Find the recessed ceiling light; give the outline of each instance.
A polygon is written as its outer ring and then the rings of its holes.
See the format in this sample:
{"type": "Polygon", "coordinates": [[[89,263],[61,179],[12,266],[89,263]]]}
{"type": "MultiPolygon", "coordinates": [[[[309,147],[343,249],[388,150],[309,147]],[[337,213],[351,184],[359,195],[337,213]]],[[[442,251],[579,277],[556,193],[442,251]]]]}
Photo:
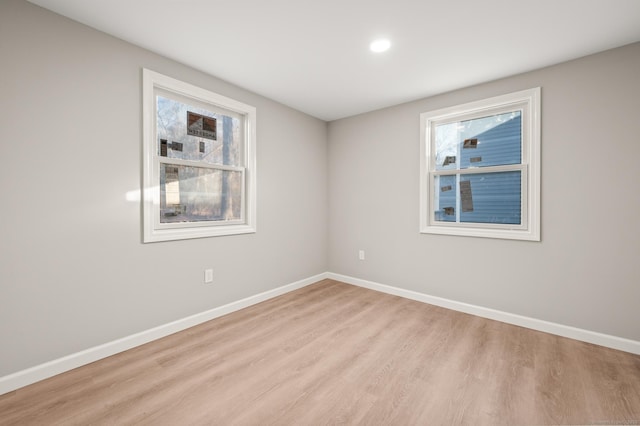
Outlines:
{"type": "Polygon", "coordinates": [[[382,52],[383,52],[389,49],[391,45],[390,41],[387,39],[378,39],[373,41],[370,45],[370,50],[377,53],[382,52]]]}

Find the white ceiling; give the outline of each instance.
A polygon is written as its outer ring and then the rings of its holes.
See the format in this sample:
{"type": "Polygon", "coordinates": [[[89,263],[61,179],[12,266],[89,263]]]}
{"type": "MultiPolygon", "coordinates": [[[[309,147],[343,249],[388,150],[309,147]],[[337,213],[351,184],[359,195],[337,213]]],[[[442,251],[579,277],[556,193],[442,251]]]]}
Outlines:
{"type": "Polygon", "coordinates": [[[324,0],[320,1],[300,0],[28,0],[36,4],[132,43],[153,51],[327,121],[349,116],[550,65],[640,40],[640,0],[324,0]],[[387,53],[375,54],[368,50],[369,43],[380,35],[389,38],[393,46],[387,53]]]}

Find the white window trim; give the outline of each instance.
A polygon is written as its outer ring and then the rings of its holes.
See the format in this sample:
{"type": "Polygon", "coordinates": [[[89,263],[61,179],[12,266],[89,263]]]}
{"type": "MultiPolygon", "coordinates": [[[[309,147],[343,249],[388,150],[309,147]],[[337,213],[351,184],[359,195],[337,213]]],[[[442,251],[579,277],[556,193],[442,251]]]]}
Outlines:
{"type": "MultiPolygon", "coordinates": [[[[541,88],[530,89],[482,100],[423,113],[420,116],[421,133],[420,154],[420,233],[540,241],[540,104],[541,88]],[[522,147],[522,163],[512,166],[483,167],[482,171],[515,170],[522,170],[522,225],[517,225],[439,222],[435,220],[433,205],[434,201],[433,181],[435,174],[435,150],[432,131],[436,124],[478,117],[509,108],[523,110],[522,147]]],[[[478,168],[464,170],[440,171],[436,174],[479,173],[478,168]]]]}
{"type": "MultiPolygon", "coordinates": [[[[240,234],[256,233],[256,108],[235,100],[147,69],[143,69],[143,192],[143,243],[240,234]],[[161,224],[159,219],[160,209],[159,163],[168,161],[158,155],[157,149],[156,120],[156,101],[155,97],[157,90],[174,93],[191,101],[220,107],[234,112],[244,117],[244,125],[245,143],[243,147],[244,167],[216,165],[204,166],[218,169],[239,171],[243,172],[243,203],[242,220],[222,223],[206,222],[195,222],[172,224],[161,224]]],[[[195,165],[185,160],[172,159],[171,164],[195,165]]]]}

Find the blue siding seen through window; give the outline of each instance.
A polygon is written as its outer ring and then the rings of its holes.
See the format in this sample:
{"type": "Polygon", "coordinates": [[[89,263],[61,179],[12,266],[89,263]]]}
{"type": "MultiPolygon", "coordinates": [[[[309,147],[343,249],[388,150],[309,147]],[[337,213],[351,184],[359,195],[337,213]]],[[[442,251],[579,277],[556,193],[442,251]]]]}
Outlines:
{"type": "Polygon", "coordinates": [[[482,167],[521,164],[522,128],[520,110],[509,113],[443,125],[441,129],[437,129],[437,144],[436,169],[443,170],[479,168],[478,173],[470,173],[450,175],[440,175],[435,177],[435,220],[446,222],[514,224],[521,224],[521,171],[495,172],[483,172],[482,167]]]}
{"type": "Polygon", "coordinates": [[[441,221],[452,222],[456,222],[456,216],[455,212],[456,204],[457,182],[456,175],[446,175],[442,176],[437,176],[435,180],[435,193],[438,194],[438,202],[435,204],[441,206],[435,213],[435,220],[441,221]]]}
{"type": "Polygon", "coordinates": [[[469,174],[461,176],[461,182],[470,182],[472,211],[466,211],[462,208],[460,214],[460,222],[483,223],[521,224],[521,172],[516,170],[511,172],[469,174]]]}
{"type": "MultiPolygon", "coordinates": [[[[481,167],[516,164],[521,163],[521,120],[520,111],[508,114],[513,116],[506,121],[494,127],[475,136],[470,136],[459,142],[462,146],[460,157],[460,168],[464,169],[472,167],[481,167]],[[474,148],[465,148],[465,140],[473,141],[471,140],[478,140],[474,148]]],[[[507,114],[491,117],[497,120],[503,119],[507,114]]],[[[472,142],[466,145],[473,146],[472,142]]]]}

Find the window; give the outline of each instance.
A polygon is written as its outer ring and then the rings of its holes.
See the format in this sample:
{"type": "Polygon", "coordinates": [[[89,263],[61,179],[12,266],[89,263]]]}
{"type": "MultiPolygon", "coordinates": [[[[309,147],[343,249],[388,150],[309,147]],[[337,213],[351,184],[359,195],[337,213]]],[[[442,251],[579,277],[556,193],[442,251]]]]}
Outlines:
{"type": "Polygon", "coordinates": [[[420,232],[427,233],[540,241],[540,87],[519,92],[421,114],[421,133],[420,232]]]}
{"type": "Polygon", "coordinates": [[[255,232],[255,131],[256,111],[253,107],[146,69],[143,69],[143,194],[144,242],[150,242],[248,233],[255,232]]]}

